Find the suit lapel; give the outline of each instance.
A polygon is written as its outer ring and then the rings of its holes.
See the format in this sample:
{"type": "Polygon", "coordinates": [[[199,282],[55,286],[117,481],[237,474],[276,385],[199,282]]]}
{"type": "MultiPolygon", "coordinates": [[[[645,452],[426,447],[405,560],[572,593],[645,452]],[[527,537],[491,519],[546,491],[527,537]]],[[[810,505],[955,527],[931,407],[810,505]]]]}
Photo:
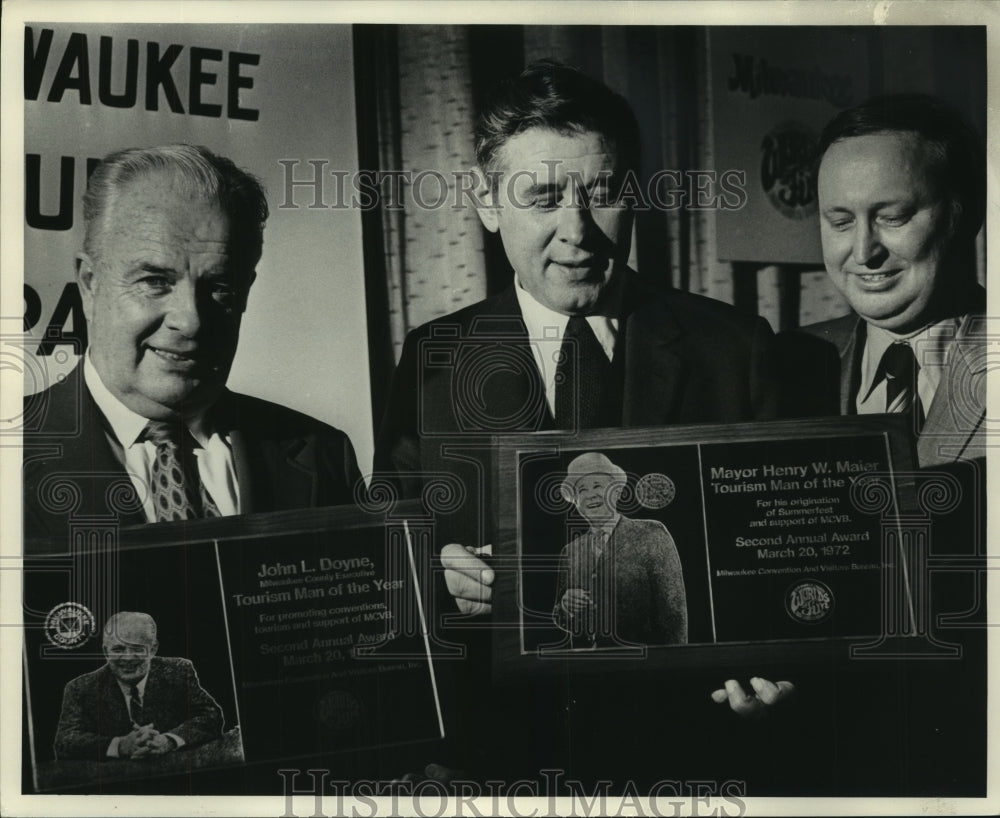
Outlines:
{"type": "Polygon", "coordinates": [[[623,313],[625,372],[622,421],[624,426],[653,425],[668,422],[675,416],[684,364],[672,348],[682,330],[668,308],[662,302],[648,299],[643,303],[640,288],[635,285],[634,274],[628,274],[623,313]]]}
{"type": "Polygon", "coordinates": [[[101,723],[102,732],[121,735],[121,730],[128,732],[131,728],[131,719],[124,696],[109,667],[105,665],[102,670],[99,683],[100,697],[100,712],[98,717],[101,723]]]}
{"type": "Polygon", "coordinates": [[[983,333],[985,329],[982,316],[966,316],[949,348],[945,370],[927,416],[923,433],[918,440],[918,455],[921,466],[946,462],[966,456],[981,456],[977,439],[982,438],[982,429],[985,418],[985,393],[987,358],[983,333]]]}
{"type": "MultiPolygon", "coordinates": [[[[64,422],[55,417],[55,413],[78,412],[78,428],[75,435],[54,441],[62,444],[62,452],[58,460],[58,471],[76,475],[75,479],[85,482],[92,493],[88,502],[78,513],[85,514],[110,514],[114,509],[107,504],[108,489],[113,482],[131,481],[123,466],[116,457],[109,442],[104,417],[83,381],[82,364],[57,388],[64,391],[58,397],[53,395],[54,428],[64,428],[64,422]]],[[[132,512],[118,512],[118,523],[123,526],[146,522],[143,510],[132,512]]]]}
{"type": "MultiPolygon", "coordinates": [[[[459,355],[472,355],[459,366],[483,365],[490,374],[474,392],[488,410],[489,418],[515,418],[518,431],[530,431],[554,428],[554,421],[545,398],[545,389],[532,349],[513,284],[487,304],[470,328],[469,339],[481,338],[484,346],[464,344],[459,350],[459,355]]],[[[467,371],[463,376],[463,383],[471,382],[467,371]]]]}
{"type": "Polygon", "coordinates": [[[317,493],[315,465],[306,457],[307,443],[299,436],[285,436],[283,429],[270,427],[266,418],[244,417],[237,396],[227,390],[219,402],[215,420],[219,432],[228,434],[233,453],[239,490],[241,514],[303,506],[303,498],[309,498],[309,504],[313,505],[317,493]]]}
{"type": "Polygon", "coordinates": [[[842,415],[851,415],[856,414],[854,399],[857,390],[856,386],[860,381],[860,369],[861,357],[860,352],[864,347],[864,337],[865,324],[860,318],[853,316],[846,316],[844,322],[844,334],[837,343],[840,360],[840,411],[842,415]]]}

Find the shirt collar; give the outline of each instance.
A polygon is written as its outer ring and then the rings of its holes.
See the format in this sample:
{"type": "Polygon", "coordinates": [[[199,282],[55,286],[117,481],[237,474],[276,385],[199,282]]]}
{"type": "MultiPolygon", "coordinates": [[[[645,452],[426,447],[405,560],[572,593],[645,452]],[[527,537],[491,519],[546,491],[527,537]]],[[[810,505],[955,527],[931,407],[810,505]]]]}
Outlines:
{"type": "Polygon", "coordinates": [[[933,324],[928,325],[914,333],[902,336],[870,324],[866,325],[866,337],[859,394],[867,398],[878,384],[876,377],[879,373],[879,366],[885,352],[893,343],[905,342],[913,349],[919,365],[929,378],[934,373],[938,373],[945,363],[945,356],[948,345],[957,333],[960,323],[960,319],[950,318],[933,324]]]}
{"type": "MultiPolygon", "coordinates": [[[[555,311],[542,304],[521,286],[518,276],[514,277],[515,291],[528,334],[530,340],[561,340],[564,334],[570,317],[555,311]]],[[[624,276],[618,275],[619,280],[603,301],[602,308],[594,314],[586,316],[587,321],[610,361],[613,358],[619,325],[619,315],[621,310],[622,288],[620,283],[624,276]]]]}
{"type": "MultiPolygon", "coordinates": [[[[138,441],[149,420],[134,412],[122,403],[106,386],[93,363],[89,349],[84,357],[84,380],[95,402],[107,421],[111,431],[123,448],[128,448],[138,441]]],[[[211,431],[208,426],[206,415],[202,412],[187,421],[187,426],[199,444],[204,447],[211,436],[211,431]]]]}

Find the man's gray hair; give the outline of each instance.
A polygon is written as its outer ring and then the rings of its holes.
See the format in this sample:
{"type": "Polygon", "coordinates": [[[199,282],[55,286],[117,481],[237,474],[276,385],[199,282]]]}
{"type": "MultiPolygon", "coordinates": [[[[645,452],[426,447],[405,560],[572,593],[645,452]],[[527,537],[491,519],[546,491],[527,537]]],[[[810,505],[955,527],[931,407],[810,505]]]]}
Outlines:
{"type": "Polygon", "coordinates": [[[161,172],[175,171],[190,187],[192,193],[206,200],[216,202],[232,221],[232,234],[238,242],[237,248],[253,270],[262,252],[264,226],[269,213],[264,190],[258,179],[235,165],[232,161],[201,146],[178,143],[144,148],[131,148],[111,153],[92,172],[83,199],[85,230],[84,251],[95,260],[100,259],[103,223],[119,191],[128,183],[143,176],[161,172]]]}
{"type": "Polygon", "coordinates": [[[109,617],[103,629],[103,634],[105,638],[111,635],[117,635],[122,625],[125,621],[132,620],[142,624],[150,630],[154,644],[157,640],[157,626],[155,620],[148,614],[143,612],[125,611],[121,611],[109,617]]]}

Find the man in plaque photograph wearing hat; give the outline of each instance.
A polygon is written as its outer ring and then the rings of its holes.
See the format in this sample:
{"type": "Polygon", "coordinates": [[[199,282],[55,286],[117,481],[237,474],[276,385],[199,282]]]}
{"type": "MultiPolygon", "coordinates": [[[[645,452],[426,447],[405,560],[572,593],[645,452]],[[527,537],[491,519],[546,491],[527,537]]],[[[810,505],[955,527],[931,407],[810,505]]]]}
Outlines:
{"type": "Polygon", "coordinates": [[[556,625],[571,635],[572,648],[616,647],[625,643],[662,645],[686,643],[688,630],[685,588],[678,551],[668,530],[657,520],[632,520],[618,513],[617,504],[626,483],[626,473],[600,452],[587,452],[570,461],[560,492],[587,524],[587,530],[578,532],[561,551],[553,618],[556,625]]]}

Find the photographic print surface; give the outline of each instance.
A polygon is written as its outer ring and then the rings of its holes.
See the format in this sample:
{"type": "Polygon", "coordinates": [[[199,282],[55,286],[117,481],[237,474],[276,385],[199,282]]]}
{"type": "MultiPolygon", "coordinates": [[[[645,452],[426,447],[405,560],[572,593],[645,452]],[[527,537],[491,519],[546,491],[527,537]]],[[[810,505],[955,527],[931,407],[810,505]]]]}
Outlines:
{"type": "MultiPolygon", "coordinates": [[[[180,814],[820,814],[898,810],[996,813],[991,655],[997,651],[996,553],[988,534],[992,416],[986,381],[996,351],[986,293],[994,200],[995,10],[986,3],[749,2],[508,4],[11,2],[3,7],[3,276],[0,276],[0,814],[36,816],[165,810],[180,814]],[[960,125],[971,149],[907,154],[910,163],[871,162],[822,207],[818,148],[830,121],[870,99],[920,94],[918,109],[960,125]],[[194,145],[261,181],[268,212],[263,234],[237,233],[223,196],[115,177],[84,203],[102,158],[121,150],[194,145]],[[614,115],[567,122],[555,97],[536,120],[493,107],[526,68],[575,77],[569,109],[609,103],[614,115]],[[118,398],[198,373],[215,388],[203,406],[197,388],[163,412],[110,413],[104,390],[118,398]],[[193,238],[260,259],[235,276],[229,265],[176,262],[193,238]],[[864,309],[914,285],[918,304],[932,303],[910,327],[864,309]],[[152,415],[184,416],[193,440],[178,442],[179,464],[162,459],[152,415]],[[161,523],[160,499],[187,481],[185,514],[222,517],[161,523]],[[902,378],[877,359],[882,342],[909,341],[902,378]],[[151,212],[186,226],[168,235],[152,228],[151,212]],[[106,287],[108,271],[129,267],[129,288],[106,287]],[[558,284],[579,285],[594,297],[585,309],[558,284]],[[153,491],[174,464],[190,473],[153,491]]],[[[843,170],[870,158],[851,134],[835,141],[843,170]]]]}

